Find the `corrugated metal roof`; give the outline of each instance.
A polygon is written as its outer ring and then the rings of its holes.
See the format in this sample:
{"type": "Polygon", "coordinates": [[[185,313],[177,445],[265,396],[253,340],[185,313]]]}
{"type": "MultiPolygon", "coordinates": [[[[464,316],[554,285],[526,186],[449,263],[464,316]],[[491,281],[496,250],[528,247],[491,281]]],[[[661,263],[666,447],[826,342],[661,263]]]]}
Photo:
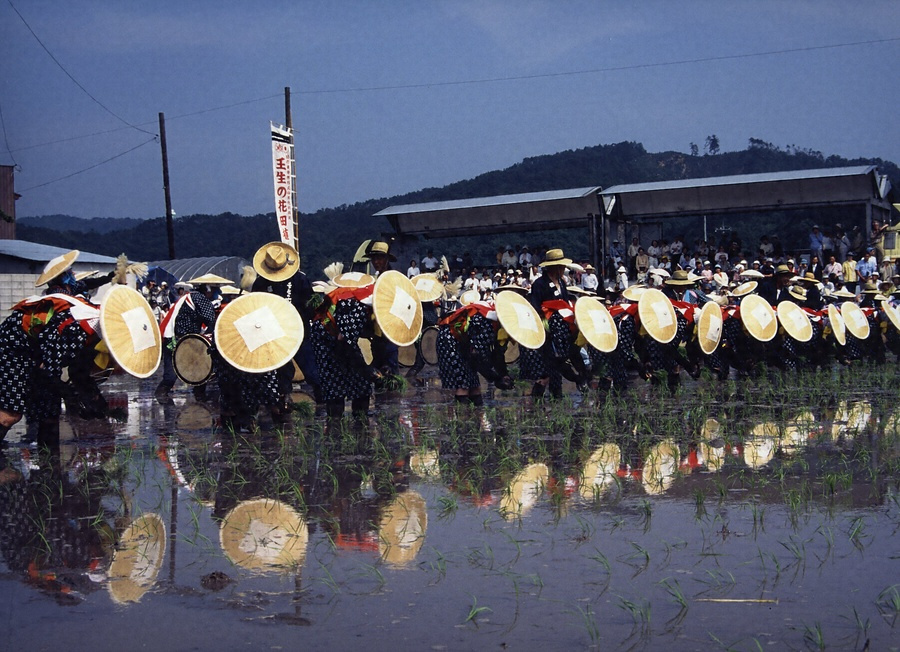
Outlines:
{"type": "Polygon", "coordinates": [[[162,268],[180,280],[185,281],[209,273],[217,274],[236,283],[240,281],[243,266],[250,264],[244,258],[233,256],[219,256],[217,257],[206,257],[182,259],[153,261],[148,262],[148,266],[154,266],[162,268]]]}
{"type": "Polygon", "coordinates": [[[507,205],[521,203],[572,199],[581,198],[601,190],[599,186],[580,188],[526,193],[457,200],[390,206],[373,215],[385,217],[393,215],[449,210],[507,205]]]}
{"type": "MultiPolygon", "coordinates": [[[[47,262],[70,251],[69,249],[20,240],[8,240],[0,239],[0,255],[4,255],[27,260],[42,262],[47,262]]],[[[84,251],[80,251],[77,263],[116,264],[116,258],[105,256],[84,251]]]]}
{"type": "Polygon", "coordinates": [[[604,196],[610,196],[618,194],[664,190],[759,183],[848,176],[865,175],[875,170],[877,166],[861,166],[778,172],[689,179],[635,184],[624,184],[607,188],[600,193],[604,196]]]}

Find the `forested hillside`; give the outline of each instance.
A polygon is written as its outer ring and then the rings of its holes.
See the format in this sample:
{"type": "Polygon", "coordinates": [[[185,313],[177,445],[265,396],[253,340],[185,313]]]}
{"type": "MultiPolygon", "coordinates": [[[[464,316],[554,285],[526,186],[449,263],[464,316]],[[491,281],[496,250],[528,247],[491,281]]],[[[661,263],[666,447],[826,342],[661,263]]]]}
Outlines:
{"type": "MultiPolygon", "coordinates": [[[[707,141],[706,153],[701,155],[694,146],[691,154],[676,152],[648,153],[640,143],[630,142],[596,146],[530,158],[503,170],[490,172],[439,188],[428,188],[408,194],[329,208],[301,216],[301,238],[305,268],[316,278],[323,266],[334,260],[349,261],[360,242],[389,230],[388,222],[372,215],[389,205],[425,202],[590,186],[610,187],[619,184],[868,164],[878,165],[896,187],[900,187],[900,170],[895,163],[875,158],[850,160],[794,147],[781,148],[758,139],[751,139],[747,150],[721,153],[707,141]]],[[[125,251],[132,260],[156,260],[168,258],[166,229],[163,218],[136,222],[123,218],[123,228],[112,228],[109,219],[83,220],[56,215],[52,220],[21,218],[17,227],[18,238],[114,256],[125,251]]],[[[175,219],[176,256],[180,258],[203,256],[236,255],[249,258],[259,246],[277,237],[273,213],[246,217],[228,213],[218,215],[190,215],[175,219]]],[[[787,247],[803,246],[801,241],[813,220],[828,223],[855,216],[792,213],[788,215],[775,214],[744,220],[729,217],[728,228],[736,228],[746,242],[754,242],[763,232],[778,235],[787,247]]],[[[516,238],[511,234],[489,238],[482,237],[429,243],[439,253],[471,251],[476,260],[489,260],[498,246],[516,238]]],[[[580,259],[588,254],[583,232],[577,231],[522,234],[518,242],[565,247],[580,259]]],[[[694,238],[703,218],[665,225],[668,236],[684,231],[694,238]]]]}

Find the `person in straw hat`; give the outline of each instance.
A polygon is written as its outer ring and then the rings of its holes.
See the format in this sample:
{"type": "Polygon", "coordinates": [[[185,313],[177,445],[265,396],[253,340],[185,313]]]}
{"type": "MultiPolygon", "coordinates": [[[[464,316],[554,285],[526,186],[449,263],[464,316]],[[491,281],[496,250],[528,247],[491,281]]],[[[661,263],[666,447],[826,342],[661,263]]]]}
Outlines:
{"type": "Polygon", "coordinates": [[[49,261],[45,266],[41,274],[35,283],[35,287],[40,287],[46,284],[48,287],[44,290],[44,294],[63,294],[71,296],[83,295],[87,297],[90,291],[99,287],[111,281],[115,275],[114,270],[105,275],[85,278],[81,280],[76,279],[75,275],[72,271],[72,266],[80,254],[79,250],[72,250],[49,261]]]}
{"type": "MultiPolygon", "coordinates": [[[[304,331],[308,333],[314,311],[310,304],[314,292],[308,277],[300,268],[299,254],[292,246],[279,242],[271,242],[260,247],[254,255],[252,268],[243,270],[246,278],[242,278],[242,286],[250,285],[251,291],[271,293],[286,299],[291,303],[303,319],[304,331]]],[[[317,403],[321,403],[322,399],[319,375],[312,344],[309,338],[305,338],[294,358],[278,370],[278,379],[282,400],[282,409],[286,412],[290,410],[292,405],[290,398],[294,375],[294,361],[301,371],[305,381],[312,388],[314,397],[317,403]]]]}
{"type": "MultiPolygon", "coordinates": [[[[373,362],[375,367],[382,370],[383,376],[399,374],[399,348],[385,337],[376,336],[371,339],[373,362]]],[[[383,273],[391,269],[390,262],[396,262],[396,257],[390,251],[389,243],[373,239],[366,253],[374,271],[373,275],[376,279],[383,273]]],[[[382,378],[378,378],[378,383],[382,383],[382,378]]]]}
{"type": "MultiPolygon", "coordinates": [[[[682,367],[689,369],[694,376],[698,368],[696,362],[689,360],[684,349],[681,345],[689,341],[693,326],[693,304],[676,299],[674,304],[671,299],[672,296],[684,298],[685,293],[696,285],[697,280],[684,270],[676,270],[664,281],[665,287],[662,300],[672,303],[674,310],[676,325],[675,337],[667,343],[660,342],[649,333],[649,323],[643,323],[636,340],[636,348],[643,366],[644,377],[655,383],[664,380],[673,392],[680,382],[680,372],[682,367]]],[[[658,292],[653,289],[646,292],[658,292]]]]}
{"type": "Polygon", "coordinates": [[[541,398],[548,387],[553,398],[562,398],[562,376],[580,385],[586,384],[589,376],[579,349],[575,345],[577,333],[574,316],[574,304],[563,280],[565,270],[573,261],[565,257],[562,249],[549,249],[540,265],[544,273],[532,284],[529,300],[539,315],[543,317],[544,325],[548,335],[545,344],[538,350],[523,349],[520,359],[524,372],[522,376],[536,381],[531,392],[534,398],[541,398]]]}
{"type": "Polygon", "coordinates": [[[83,298],[60,292],[23,300],[12,307],[10,315],[0,323],[0,441],[23,416],[38,425],[38,443],[43,444],[58,444],[61,405],[64,395],[70,408],[74,408],[84,419],[105,415],[106,403],[89,371],[96,353],[95,346],[100,342],[99,325],[100,310],[83,298]],[[64,384],[61,378],[63,368],[68,368],[69,381],[64,384]]]}

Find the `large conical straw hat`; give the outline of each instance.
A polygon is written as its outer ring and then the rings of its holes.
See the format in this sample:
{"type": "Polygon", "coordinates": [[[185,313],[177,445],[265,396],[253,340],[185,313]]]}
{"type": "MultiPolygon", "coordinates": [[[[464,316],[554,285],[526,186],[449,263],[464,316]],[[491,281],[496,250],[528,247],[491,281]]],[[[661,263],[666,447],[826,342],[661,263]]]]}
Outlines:
{"type": "Polygon", "coordinates": [[[747,281],[734,288],[731,292],[731,296],[736,297],[742,297],[749,294],[753,293],[757,289],[758,285],[758,281],[747,281]]]}
{"type": "Polygon", "coordinates": [[[35,288],[47,283],[69,269],[78,257],[80,252],[76,249],[51,260],[46,264],[42,273],[35,282],[35,288]]]}
{"type": "Polygon", "coordinates": [[[677,321],[675,311],[669,299],[661,291],[654,288],[648,288],[643,291],[638,302],[638,310],[642,326],[653,339],[664,344],[671,342],[677,333],[677,321]]]}
{"type": "Polygon", "coordinates": [[[812,339],[813,333],[812,325],[807,314],[797,305],[790,301],[783,301],[778,304],[776,312],[778,320],[791,337],[800,342],[807,342],[812,339]]]}
{"type": "Polygon", "coordinates": [[[579,489],[581,496],[587,500],[593,500],[606,490],[610,485],[615,484],[621,459],[621,449],[616,443],[606,443],[599,446],[592,454],[584,466],[579,489]]]}
{"type": "Polygon", "coordinates": [[[419,296],[420,302],[430,302],[439,299],[443,293],[443,283],[437,279],[436,274],[427,273],[412,276],[411,280],[419,296]]]}
{"type": "Polygon", "coordinates": [[[841,307],[841,314],[844,320],[846,327],[850,334],[858,339],[863,340],[867,339],[870,333],[870,328],[866,316],[862,311],[857,304],[848,301],[843,303],[841,307]]]}
{"type": "Polygon", "coordinates": [[[425,498],[414,491],[406,491],[397,495],[384,509],[379,524],[379,551],[383,559],[391,566],[405,566],[413,562],[424,542],[427,525],[427,514],[425,498]]]}
{"type": "Polygon", "coordinates": [[[883,300],[880,304],[888,319],[895,329],[900,330],[900,311],[896,308],[887,300],[883,300]]]}
{"type": "Polygon", "coordinates": [[[757,279],[761,279],[766,277],[762,272],[753,269],[749,269],[740,273],[741,278],[757,279]]]}
{"type": "Polygon", "coordinates": [[[612,317],[606,307],[596,298],[588,296],[581,296],[575,303],[575,320],[581,333],[589,343],[599,351],[606,353],[614,351],[618,343],[618,332],[612,317]]]}
{"type": "Polygon", "coordinates": [[[638,285],[631,285],[623,290],[621,294],[622,298],[632,302],[638,302],[642,294],[647,288],[646,286],[638,285]]]}
{"type": "Polygon", "coordinates": [[[223,550],[232,562],[247,569],[262,571],[281,569],[286,570],[296,570],[304,562],[309,534],[305,519],[290,505],[275,499],[261,498],[241,502],[225,516],[220,529],[220,540],[223,550]]]}
{"type": "Polygon", "coordinates": [[[777,441],[780,435],[778,427],[774,422],[768,421],[756,425],[751,430],[748,437],[743,440],[743,455],[745,463],[750,467],[755,469],[763,466],[773,459],[777,441]]]}
{"type": "Polygon", "coordinates": [[[397,271],[390,270],[381,274],[376,281],[373,296],[373,311],[377,322],[385,337],[398,346],[403,346],[414,343],[420,335],[423,321],[423,309],[415,287],[405,275],[397,271]]]}
{"type": "Polygon", "coordinates": [[[500,501],[499,510],[502,516],[507,519],[514,518],[524,515],[535,503],[543,491],[549,477],[549,470],[546,464],[540,463],[535,463],[527,466],[512,478],[500,501]]]}
{"type": "Polygon", "coordinates": [[[529,349],[537,349],[544,345],[546,335],[541,318],[528,300],[516,292],[510,291],[498,292],[495,298],[495,308],[502,327],[519,345],[529,349]]]}
{"type": "Polygon", "coordinates": [[[166,529],[162,518],[156,514],[149,513],[143,515],[132,522],[119,538],[108,573],[108,589],[113,599],[119,603],[136,602],[151,588],[155,581],[164,558],[166,549],[166,529]]]}
{"type": "Polygon", "coordinates": [[[714,352],[720,343],[722,335],[723,316],[720,306],[714,302],[710,301],[704,305],[697,320],[697,331],[698,343],[702,351],[708,355],[714,352]]]}
{"type": "Polygon", "coordinates": [[[147,378],[155,373],[161,360],[161,336],[158,324],[150,306],[141,294],[128,286],[116,285],[105,295],[100,311],[100,328],[102,337],[114,359],[124,371],[138,378],[147,378]]]}
{"type": "Polygon", "coordinates": [[[752,294],[745,297],[741,303],[740,317],[744,326],[752,337],[757,340],[763,342],[771,341],[777,333],[777,321],[775,313],[771,305],[759,295],[752,294]]]}
{"type": "Polygon", "coordinates": [[[475,289],[471,289],[464,292],[460,295],[459,300],[461,306],[466,306],[476,302],[480,300],[481,296],[479,291],[475,289]]]}
{"type": "Polygon", "coordinates": [[[216,321],[214,340],[220,355],[235,368],[250,373],[261,373],[277,369],[292,359],[303,341],[304,329],[302,318],[290,302],[274,294],[263,292],[255,292],[233,299],[222,311],[216,321]]]}
{"type": "Polygon", "coordinates": [[[655,495],[663,493],[672,485],[678,468],[679,456],[679,448],[672,439],[666,439],[653,446],[645,457],[641,479],[643,487],[648,494],[655,495]]]}
{"type": "Polygon", "coordinates": [[[831,329],[837,342],[843,347],[846,343],[846,327],[841,313],[837,306],[833,304],[829,304],[827,307],[828,316],[831,329]]]}
{"type": "Polygon", "coordinates": [[[208,273],[191,279],[188,282],[196,286],[201,284],[212,285],[229,285],[233,283],[233,281],[212,273],[208,273]]]}
{"type": "Polygon", "coordinates": [[[331,279],[331,282],[338,287],[363,287],[375,283],[375,278],[370,274],[359,272],[346,272],[337,275],[331,279]]]}

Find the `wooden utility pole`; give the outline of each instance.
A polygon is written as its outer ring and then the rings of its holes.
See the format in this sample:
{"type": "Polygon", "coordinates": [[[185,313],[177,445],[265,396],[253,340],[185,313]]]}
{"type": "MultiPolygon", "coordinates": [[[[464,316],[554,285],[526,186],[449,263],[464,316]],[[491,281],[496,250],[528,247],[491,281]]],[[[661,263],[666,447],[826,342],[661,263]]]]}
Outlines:
{"type": "Polygon", "coordinates": [[[160,139],[162,158],[164,192],[165,198],[165,210],[169,259],[172,260],[176,257],[175,252],[174,231],[172,209],[170,193],[167,148],[164,113],[160,112],[159,115],[160,139]]]}
{"type": "Polygon", "coordinates": [[[285,125],[287,129],[291,134],[290,146],[291,160],[291,182],[292,196],[294,233],[293,234],[294,246],[298,253],[298,257],[302,260],[302,256],[300,256],[299,220],[300,216],[297,201],[296,162],[292,124],[291,97],[291,91],[290,87],[284,87],[285,99],[285,125]]]}

